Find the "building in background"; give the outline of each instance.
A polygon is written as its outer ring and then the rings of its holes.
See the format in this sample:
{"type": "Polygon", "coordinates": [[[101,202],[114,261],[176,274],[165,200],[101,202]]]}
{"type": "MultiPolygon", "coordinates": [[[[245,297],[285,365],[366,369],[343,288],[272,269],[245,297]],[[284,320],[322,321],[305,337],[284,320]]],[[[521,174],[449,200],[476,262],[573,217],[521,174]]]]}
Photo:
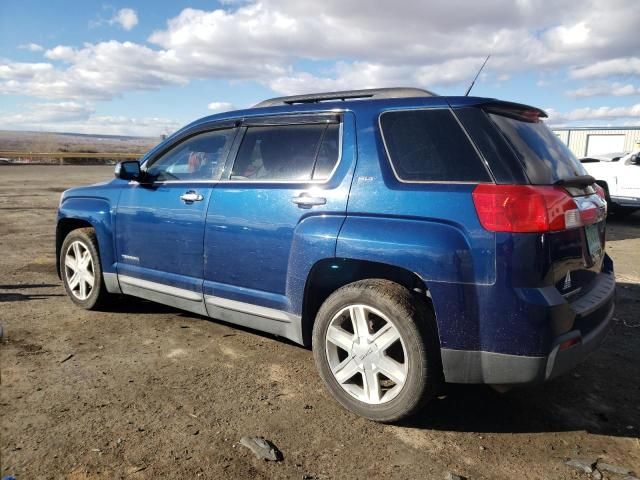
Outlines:
{"type": "Polygon", "coordinates": [[[578,127],[556,128],[552,130],[569,148],[578,158],[608,153],[621,152],[629,152],[640,149],[640,126],[634,127],[578,127]]]}

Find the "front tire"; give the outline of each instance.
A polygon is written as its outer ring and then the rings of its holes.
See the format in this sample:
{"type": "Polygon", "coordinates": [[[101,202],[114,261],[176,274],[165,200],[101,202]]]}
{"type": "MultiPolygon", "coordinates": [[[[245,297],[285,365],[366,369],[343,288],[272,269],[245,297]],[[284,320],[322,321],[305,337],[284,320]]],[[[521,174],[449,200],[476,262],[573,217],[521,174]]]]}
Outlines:
{"type": "Polygon", "coordinates": [[[60,253],[60,263],[61,275],[66,293],[75,304],[87,310],[97,309],[107,304],[111,297],[107,291],[103,279],[97,241],[95,231],[91,228],[82,228],[71,231],[64,240],[60,253]]]}
{"type": "Polygon", "coordinates": [[[393,282],[379,279],[368,279],[343,286],[328,297],[318,312],[313,330],[313,348],[316,365],[326,386],[339,403],[352,412],[369,419],[382,422],[393,422],[413,414],[423,407],[437,392],[442,376],[438,337],[433,313],[425,301],[409,290],[393,282]]]}

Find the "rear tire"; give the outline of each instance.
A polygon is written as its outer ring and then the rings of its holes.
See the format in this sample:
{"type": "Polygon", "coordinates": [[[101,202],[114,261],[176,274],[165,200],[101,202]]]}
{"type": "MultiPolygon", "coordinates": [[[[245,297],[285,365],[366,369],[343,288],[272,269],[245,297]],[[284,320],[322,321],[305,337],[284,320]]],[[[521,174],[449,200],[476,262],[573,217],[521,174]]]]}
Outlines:
{"type": "Polygon", "coordinates": [[[382,422],[397,421],[418,411],[435,395],[442,381],[442,371],[438,338],[434,314],[424,299],[398,284],[383,279],[367,279],[343,286],[327,298],[318,312],[313,330],[313,352],[318,371],[327,388],[340,404],[350,411],[369,419],[382,422]]]}
{"type": "Polygon", "coordinates": [[[113,297],[107,292],[102,273],[97,240],[94,228],[82,228],[71,231],[64,240],[60,253],[60,271],[66,293],[75,304],[87,310],[93,310],[106,306],[113,297]]]}

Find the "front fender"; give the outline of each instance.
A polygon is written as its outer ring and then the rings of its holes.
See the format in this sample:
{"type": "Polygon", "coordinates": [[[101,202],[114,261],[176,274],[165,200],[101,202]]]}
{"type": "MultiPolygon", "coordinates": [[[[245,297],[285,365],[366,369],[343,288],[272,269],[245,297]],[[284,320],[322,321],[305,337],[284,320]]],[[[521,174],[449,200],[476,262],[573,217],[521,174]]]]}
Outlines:
{"type": "Polygon", "coordinates": [[[115,212],[111,201],[107,198],[100,198],[80,196],[63,197],[58,212],[58,230],[66,221],[81,222],[85,222],[91,225],[95,230],[99,246],[102,271],[108,273],[115,273],[115,264],[116,260],[114,246],[114,216],[115,212]]]}

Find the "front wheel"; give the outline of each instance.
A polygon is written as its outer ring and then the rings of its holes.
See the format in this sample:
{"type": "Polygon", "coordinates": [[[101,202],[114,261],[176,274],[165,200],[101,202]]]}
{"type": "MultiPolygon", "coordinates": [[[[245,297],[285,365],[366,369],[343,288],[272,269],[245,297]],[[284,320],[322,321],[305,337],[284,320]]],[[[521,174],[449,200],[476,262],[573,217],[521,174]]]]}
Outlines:
{"type": "Polygon", "coordinates": [[[438,389],[442,376],[439,347],[434,315],[426,302],[404,287],[386,280],[372,279],[355,282],[338,289],[324,302],[317,315],[313,331],[313,346],[315,361],[321,377],[332,395],[347,409],[363,417],[382,422],[397,421],[416,412],[432,398],[438,389]]]}
{"type": "Polygon", "coordinates": [[[106,304],[110,296],[106,290],[103,280],[97,242],[95,232],[92,228],[82,228],[71,231],[64,240],[60,254],[60,261],[61,275],[66,293],[75,304],[85,309],[96,309],[106,304]]]}

